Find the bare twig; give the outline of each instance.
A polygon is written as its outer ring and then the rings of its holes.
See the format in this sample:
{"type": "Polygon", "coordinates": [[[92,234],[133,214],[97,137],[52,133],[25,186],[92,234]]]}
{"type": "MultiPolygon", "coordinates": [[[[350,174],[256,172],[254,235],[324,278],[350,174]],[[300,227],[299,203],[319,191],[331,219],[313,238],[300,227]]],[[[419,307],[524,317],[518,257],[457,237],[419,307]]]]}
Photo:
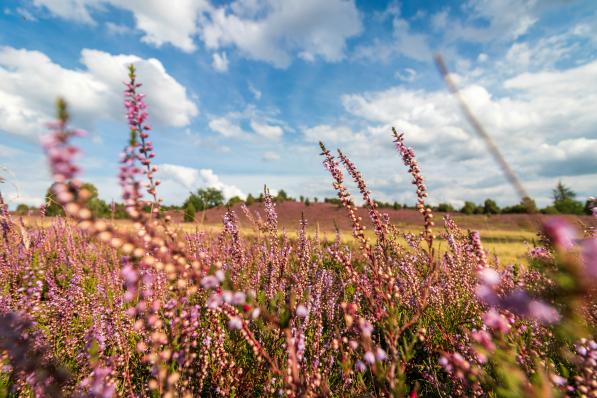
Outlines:
{"type": "Polygon", "coordinates": [[[435,54],[434,59],[437,67],[451,93],[455,96],[458,101],[459,105],[467,120],[471,125],[476,133],[483,139],[486,144],[488,149],[501,168],[506,177],[522,200],[530,197],[519,179],[504,157],[495,143],[487,132],[474,115],[461,95],[458,87],[450,76],[449,71],[445,63],[441,54],[435,54]]]}

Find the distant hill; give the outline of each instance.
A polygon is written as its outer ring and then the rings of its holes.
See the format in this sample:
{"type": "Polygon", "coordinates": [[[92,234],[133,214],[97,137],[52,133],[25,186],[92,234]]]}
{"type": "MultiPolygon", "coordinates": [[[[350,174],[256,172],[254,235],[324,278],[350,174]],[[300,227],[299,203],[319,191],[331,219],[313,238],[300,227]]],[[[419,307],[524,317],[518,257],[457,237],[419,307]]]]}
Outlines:
{"type": "MultiPolygon", "coordinates": [[[[321,231],[334,231],[336,225],[344,232],[351,231],[352,228],[345,209],[334,204],[326,203],[312,203],[308,206],[301,202],[285,201],[286,202],[275,203],[278,216],[279,227],[291,231],[298,229],[302,213],[307,221],[309,228],[319,227],[321,231]]],[[[545,219],[554,216],[541,215],[533,216],[526,214],[472,215],[465,215],[458,213],[450,214],[462,228],[481,229],[524,229],[533,230],[538,228],[537,219],[545,219]]],[[[398,209],[384,208],[379,211],[388,215],[392,223],[401,226],[416,227],[422,225],[422,216],[414,209],[398,209]]],[[[209,225],[221,225],[226,206],[221,206],[196,213],[196,222],[209,225]]],[[[250,228],[250,221],[246,218],[239,204],[231,207],[239,219],[241,226],[250,228]]],[[[558,216],[574,220],[580,220],[588,225],[597,226],[596,218],[589,216],[565,216],[558,216]]],[[[369,219],[368,208],[359,208],[358,213],[368,230],[372,227],[369,219]]],[[[249,206],[250,212],[260,214],[263,219],[265,215],[262,203],[257,202],[249,206]]],[[[182,222],[182,211],[169,212],[175,222],[182,222]]],[[[435,213],[435,221],[437,226],[442,226],[444,213],[435,213]]]]}

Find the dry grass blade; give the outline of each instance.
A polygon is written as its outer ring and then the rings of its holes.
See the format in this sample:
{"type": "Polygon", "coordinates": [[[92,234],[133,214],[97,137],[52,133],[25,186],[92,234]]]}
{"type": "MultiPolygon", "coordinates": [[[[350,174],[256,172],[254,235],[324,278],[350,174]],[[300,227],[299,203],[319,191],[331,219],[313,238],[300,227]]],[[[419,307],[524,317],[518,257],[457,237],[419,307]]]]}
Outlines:
{"type": "Polygon", "coordinates": [[[512,185],[522,200],[526,198],[530,197],[519,179],[504,157],[491,137],[472,112],[470,108],[462,96],[458,87],[452,78],[442,56],[439,54],[435,54],[434,59],[437,67],[448,88],[458,101],[458,103],[467,120],[471,125],[476,133],[482,138],[490,152],[499,165],[508,180],[512,185]]]}

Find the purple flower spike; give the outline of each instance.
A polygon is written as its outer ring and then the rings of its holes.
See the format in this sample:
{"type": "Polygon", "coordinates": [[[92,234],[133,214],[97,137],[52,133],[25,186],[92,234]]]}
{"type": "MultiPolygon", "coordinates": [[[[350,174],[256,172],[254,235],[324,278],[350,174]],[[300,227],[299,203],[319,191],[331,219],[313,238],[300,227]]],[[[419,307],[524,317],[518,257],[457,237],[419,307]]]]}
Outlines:
{"type": "Polygon", "coordinates": [[[547,221],[544,225],[544,229],[546,233],[550,238],[555,246],[560,249],[568,250],[572,248],[577,237],[577,233],[575,229],[568,223],[564,220],[560,218],[554,218],[547,221]]]}

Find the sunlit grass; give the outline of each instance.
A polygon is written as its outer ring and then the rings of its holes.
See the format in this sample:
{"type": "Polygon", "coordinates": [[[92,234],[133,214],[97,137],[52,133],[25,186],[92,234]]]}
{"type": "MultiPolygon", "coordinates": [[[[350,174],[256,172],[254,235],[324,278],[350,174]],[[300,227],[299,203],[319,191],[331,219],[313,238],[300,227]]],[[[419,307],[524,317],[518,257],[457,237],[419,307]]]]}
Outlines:
{"type": "MultiPolygon", "coordinates": [[[[537,232],[526,229],[515,229],[491,228],[489,222],[486,229],[478,229],[481,236],[484,247],[491,256],[496,256],[499,260],[501,265],[518,264],[526,264],[527,260],[526,256],[529,248],[537,241],[537,232]]],[[[184,223],[172,223],[171,229],[184,233],[204,232],[210,235],[220,233],[222,229],[222,224],[184,223]]],[[[314,226],[307,229],[307,236],[314,237],[317,233],[321,240],[331,242],[336,239],[336,232],[314,226]]],[[[28,226],[47,227],[55,219],[51,218],[25,217],[23,222],[28,226]]],[[[438,255],[442,255],[446,250],[446,242],[438,236],[443,229],[437,226],[434,231],[436,235],[434,246],[438,255]]],[[[420,227],[416,225],[397,225],[399,232],[406,233],[420,233],[420,227]]],[[[114,224],[120,229],[133,229],[133,224],[127,220],[107,220],[114,224]]],[[[244,237],[249,238],[258,233],[255,228],[244,226],[239,229],[244,237]]],[[[285,235],[292,240],[298,238],[298,222],[295,227],[285,229],[285,235]]],[[[341,231],[341,241],[349,245],[354,242],[351,231],[341,231]]],[[[372,230],[366,230],[366,236],[373,241],[375,236],[372,230]]],[[[405,243],[404,239],[400,238],[400,243],[405,243]]]]}

